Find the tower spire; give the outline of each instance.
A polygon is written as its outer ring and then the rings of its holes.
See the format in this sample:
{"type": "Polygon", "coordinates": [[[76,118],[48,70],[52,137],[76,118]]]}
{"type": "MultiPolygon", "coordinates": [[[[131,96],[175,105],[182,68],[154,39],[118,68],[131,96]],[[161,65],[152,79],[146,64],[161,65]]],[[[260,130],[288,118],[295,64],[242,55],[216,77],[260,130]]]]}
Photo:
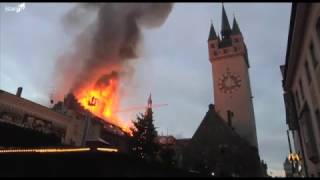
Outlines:
{"type": "Polygon", "coordinates": [[[212,19],[211,21],[211,25],[209,34],[208,41],[210,40],[214,40],[218,38],[217,37],[214,27],[212,23],[212,19]]]}
{"type": "Polygon", "coordinates": [[[231,31],[230,25],[227,17],[225,9],[223,3],[222,4],[222,23],[221,30],[221,34],[223,37],[226,36],[230,35],[231,31]]]}
{"type": "Polygon", "coordinates": [[[235,17],[235,15],[233,21],[232,34],[241,34],[241,32],[235,17]]]}
{"type": "Polygon", "coordinates": [[[146,109],[145,114],[145,116],[149,116],[152,115],[152,101],[151,94],[150,92],[149,96],[146,109]]]}
{"type": "Polygon", "coordinates": [[[148,99],[148,108],[151,108],[152,107],[152,103],[151,92],[148,99]]]}

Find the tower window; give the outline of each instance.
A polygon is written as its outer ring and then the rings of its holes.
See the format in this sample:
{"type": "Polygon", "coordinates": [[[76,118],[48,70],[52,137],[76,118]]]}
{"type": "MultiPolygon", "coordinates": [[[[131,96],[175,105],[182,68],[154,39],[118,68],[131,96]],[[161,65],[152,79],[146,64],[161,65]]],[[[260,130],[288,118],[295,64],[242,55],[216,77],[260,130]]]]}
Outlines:
{"type": "Polygon", "coordinates": [[[212,48],[215,48],[215,44],[210,44],[211,49],[212,48]]]}
{"type": "Polygon", "coordinates": [[[310,70],[308,65],[308,61],[306,61],[304,65],[307,78],[309,84],[311,81],[311,77],[310,70]]]}
{"type": "Polygon", "coordinates": [[[310,47],[310,52],[312,61],[314,68],[316,68],[318,64],[318,60],[315,53],[313,42],[311,42],[310,47]]]}

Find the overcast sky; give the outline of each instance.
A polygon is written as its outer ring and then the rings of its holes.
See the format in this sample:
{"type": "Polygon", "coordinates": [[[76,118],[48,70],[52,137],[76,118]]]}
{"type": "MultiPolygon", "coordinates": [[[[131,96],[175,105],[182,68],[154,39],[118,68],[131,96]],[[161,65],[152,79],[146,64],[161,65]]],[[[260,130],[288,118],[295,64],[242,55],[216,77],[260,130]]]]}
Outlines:
{"type": "MultiPolygon", "coordinates": [[[[193,135],[208,109],[208,105],[213,102],[212,70],[208,57],[207,41],[211,18],[217,33],[221,28],[221,3],[176,3],[166,22],[160,28],[144,30],[144,43],[143,56],[134,63],[136,71],[133,80],[128,86],[128,90],[134,92],[134,95],[122,100],[122,108],[144,104],[151,91],[154,104],[166,103],[169,105],[154,109],[154,118],[159,133],[168,133],[180,138],[188,138],[193,135]]],[[[284,64],[290,16],[291,3],[225,3],[225,8],[231,25],[235,13],[248,50],[250,66],[249,70],[252,90],[260,156],[267,162],[269,169],[275,174],[282,174],[283,163],[288,151],[288,145],[286,134],[285,115],[281,84],[282,79],[279,66],[284,64]]],[[[50,93],[54,87],[52,80],[53,70],[55,61],[62,52],[70,46],[74,36],[65,33],[61,25],[61,17],[75,4],[60,4],[50,3],[36,4],[26,3],[26,8],[19,13],[6,11],[6,7],[17,4],[1,4],[0,21],[0,89],[15,93],[18,86],[23,86],[22,96],[44,105],[48,105],[50,93]]],[[[120,114],[125,119],[133,119],[137,112],[120,114]]]]}

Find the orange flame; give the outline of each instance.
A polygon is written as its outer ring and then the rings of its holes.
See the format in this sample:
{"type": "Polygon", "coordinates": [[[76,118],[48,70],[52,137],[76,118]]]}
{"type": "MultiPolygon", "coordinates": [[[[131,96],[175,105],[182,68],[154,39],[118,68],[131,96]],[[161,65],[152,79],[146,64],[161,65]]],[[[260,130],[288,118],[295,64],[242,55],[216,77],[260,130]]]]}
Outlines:
{"type": "Polygon", "coordinates": [[[127,123],[119,118],[115,113],[118,109],[120,100],[118,92],[119,82],[117,79],[109,79],[109,82],[102,86],[90,86],[90,85],[83,87],[76,92],[75,91],[75,95],[83,107],[88,110],[95,115],[101,118],[106,121],[116,125],[120,127],[123,131],[128,133],[128,134],[132,135],[130,128],[131,124],[127,123]]]}

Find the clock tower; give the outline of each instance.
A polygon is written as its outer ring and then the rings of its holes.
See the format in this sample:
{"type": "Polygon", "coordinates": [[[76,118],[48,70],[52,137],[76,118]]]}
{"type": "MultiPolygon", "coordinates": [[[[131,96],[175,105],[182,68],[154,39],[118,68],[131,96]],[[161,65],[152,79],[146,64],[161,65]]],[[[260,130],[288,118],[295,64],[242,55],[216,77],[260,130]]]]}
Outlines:
{"type": "Polygon", "coordinates": [[[253,107],[252,96],[249,77],[249,64],[246,46],[244,42],[243,37],[235,17],[234,17],[232,29],[231,29],[223,4],[222,6],[222,17],[221,38],[216,33],[212,23],[211,26],[208,40],[209,58],[212,65],[212,70],[214,89],[214,102],[216,111],[226,122],[230,127],[244,139],[248,141],[250,144],[258,149],[255,120],[253,107]]]}

